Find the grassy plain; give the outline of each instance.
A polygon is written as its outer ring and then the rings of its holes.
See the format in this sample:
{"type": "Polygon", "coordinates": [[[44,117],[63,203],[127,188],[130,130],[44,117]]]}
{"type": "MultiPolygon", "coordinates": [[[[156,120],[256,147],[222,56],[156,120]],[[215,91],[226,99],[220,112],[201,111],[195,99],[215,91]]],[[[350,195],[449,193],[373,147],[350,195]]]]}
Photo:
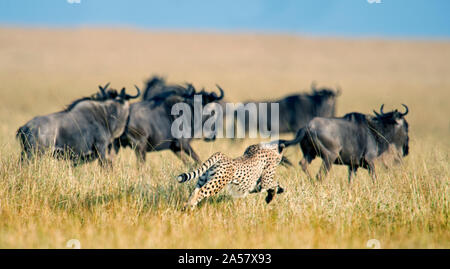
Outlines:
{"type": "MultiPolygon", "coordinates": [[[[0,28],[0,248],[65,248],[68,239],[79,239],[82,248],[366,248],[366,241],[373,238],[379,240],[382,248],[450,248],[449,204],[450,194],[450,121],[450,43],[446,41],[407,41],[401,40],[320,38],[283,35],[154,32],[126,29],[34,29],[0,28]],[[386,109],[399,108],[402,102],[410,106],[410,155],[389,171],[378,165],[379,180],[374,185],[365,170],[360,170],[354,182],[348,186],[346,168],[335,166],[323,183],[311,183],[298,167],[291,169],[280,167],[276,177],[287,190],[270,205],[265,204],[263,194],[250,195],[243,199],[234,200],[224,193],[206,201],[195,212],[182,212],[181,208],[194,186],[193,182],[184,185],[176,183],[174,176],[189,169],[170,152],[151,153],[145,166],[137,167],[134,155],[130,150],[121,151],[111,171],[102,170],[96,163],[74,168],[64,162],[43,158],[24,168],[18,165],[19,145],[15,139],[16,129],[33,117],[60,110],[73,99],[94,93],[99,85],[110,81],[113,87],[140,85],[152,74],[165,74],[170,82],[180,83],[189,81],[212,90],[217,82],[226,90],[226,98],[230,101],[273,98],[308,89],[313,79],[321,86],[341,86],[343,93],[338,100],[337,115],[355,111],[369,113],[385,102],[386,109]]],[[[217,150],[232,156],[239,156],[247,146],[258,141],[249,139],[234,142],[223,139],[210,143],[195,140],[193,147],[204,160],[217,150]]],[[[287,156],[297,163],[301,155],[297,148],[287,149],[287,156]]],[[[319,160],[313,162],[313,171],[318,170],[319,160]]]]}

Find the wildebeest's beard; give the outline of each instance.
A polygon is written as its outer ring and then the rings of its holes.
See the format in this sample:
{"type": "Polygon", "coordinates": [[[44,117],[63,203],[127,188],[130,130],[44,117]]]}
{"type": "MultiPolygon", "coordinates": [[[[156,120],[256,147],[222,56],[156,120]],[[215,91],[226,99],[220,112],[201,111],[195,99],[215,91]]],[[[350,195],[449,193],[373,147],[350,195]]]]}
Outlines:
{"type": "Polygon", "coordinates": [[[371,122],[375,125],[377,130],[380,134],[377,135],[380,139],[381,143],[390,143],[394,144],[397,149],[402,150],[403,156],[408,155],[409,151],[409,138],[408,131],[409,127],[408,123],[404,117],[408,114],[409,110],[407,106],[403,104],[406,112],[402,113],[396,110],[386,113],[383,112],[383,104],[380,109],[380,113],[374,111],[376,117],[372,118],[371,122]]]}
{"type": "Polygon", "coordinates": [[[407,156],[409,153],[409,136],[407,136],[406,141],[404,144],[402,150],[403,148],[403,156],[407,156]]]}

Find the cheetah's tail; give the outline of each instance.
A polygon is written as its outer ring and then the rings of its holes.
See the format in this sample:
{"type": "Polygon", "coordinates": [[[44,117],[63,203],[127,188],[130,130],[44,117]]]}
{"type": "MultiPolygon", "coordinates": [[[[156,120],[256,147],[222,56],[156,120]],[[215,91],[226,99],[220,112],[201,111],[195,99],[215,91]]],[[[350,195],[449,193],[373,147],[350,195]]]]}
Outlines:
{"type": "Polygon", "coordinates": [[[181,183],[191,180],[196,178],[204,173],[212,166],[223,157],[223,153],[218,152],[214,154],[209,158],[209,159],[204,162],[200,168],[194,171],[193,172],[180,174],[177,178],[178,182],[181,183]]]}

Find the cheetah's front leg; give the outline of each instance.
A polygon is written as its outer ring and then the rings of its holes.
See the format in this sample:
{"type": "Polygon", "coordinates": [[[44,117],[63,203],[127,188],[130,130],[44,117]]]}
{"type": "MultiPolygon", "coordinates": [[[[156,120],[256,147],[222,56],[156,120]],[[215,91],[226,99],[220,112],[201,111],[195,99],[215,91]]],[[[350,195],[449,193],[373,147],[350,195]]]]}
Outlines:
{"type": "Polygon", "coordinates": [[[259,188],[267,190],[266,203],[270,203],[272,201],[276,194],[279,194],[285,191],[284,190],[275,180],[274,182],[275,169],[268,169],[266,168],[263,172],[261,176],[261,187],[259,188]]]}

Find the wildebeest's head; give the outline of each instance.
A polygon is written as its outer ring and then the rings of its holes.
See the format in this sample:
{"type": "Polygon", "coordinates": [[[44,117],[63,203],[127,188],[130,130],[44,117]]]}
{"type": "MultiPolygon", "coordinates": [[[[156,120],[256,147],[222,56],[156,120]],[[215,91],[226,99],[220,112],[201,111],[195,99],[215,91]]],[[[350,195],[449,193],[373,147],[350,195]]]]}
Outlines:
{"type": "MultiPolygon", "coordinates": [[[[193,85],[187,82],[184,86],[178,85],[153,97],[152,97],[151,101],[153,101],[155,105],[159,105],[164,104],[167,108],[169,113],[171,114],[172,106],[178,103],[184,103],[191,107],[192,114],[191,112],[192,117],[195,117],[195,112],[194,110],[195,102],[202,101],[197,105],[202,105],[204,111],[209,113],[208,107],[205,108],[206,105],[222,100],[224,96],[224,92],[222,88],[218,85],[216,85],[221,93],[217,94],[216,92],[208,92],[204,89],[197,91],[193,85]],[[202,99],[198,99],[199,96],[202,99]]],[[[216,131],[214,130],[210,132],[206,128],[203,132],[203,136],[206,141],[214,140],[216,135],[216,131]]],[[[215,120],[218,115],[211,113],[213,115],[202,115],[202,123],[204,123],[208,120],[212,118],[215,120]]],[[[200,131],[193,126],[194,133],[200,131]]],[[[194,122],[193,118],[191,122],[194,122]]]]}
{"type": "MultiPolygon", "coordinates": [[[[224,92],[222,88],[218,85],[216,85],[220,92],[218,95],[216,92],[208,92],[203,89],[199,92],[194,94],[200,94],[202,98],[202,103],[204,107],[203,110],[208,113],[212,113],[209,115],[205,115],[201,118],[203,123],[210,119],[216,121],[219,116],[220,115],[216,114],[210,110],[212,106],[207,106],[208,104],[215,103],[216,107],[221,109],[221,106],[217,103],[222,100],[224,96],[224,92]]],[[[214,141],[216,137],[216,131],[217,126],[212,130],[203,129],[203,134],[205,142],[206,141],[214,141]]]]}
{"type": "Polygon", "coordinates": [[[219,89],[220,93],[218,96],[216,92],[206,92],[203,88],[199,93],[195,93],[202,95],[202,101],[205,105],[206,104],[213,102],[216,102],[222,100],[224,96],[224,92],[222,88],[218,85],[215,86],[219,89]]]}
{"type": "Polygon", "coordinates": [[[126,92],[126,88],[124,86],[119,92],[115,89],[108,89],[109,83],[103,87],[99,85],[99,92],[95,96],[94,100],[101,101],[107,103],[111,103],[109,107],[109,115],[112,119],[108,119],[111,131],[113,132],[114,137],[118,137],[124,131],[127,120],[129,116],[129,100],[138,98],[141,92],[139,88],[135,85],[137,92],[135,95],[131,95],[126,92]]]}
{"type": "Polygon", "coordinates": [[[409,151],[409,146],[408,123],[405,118],[409,111],[408,107],[406,105],[402,104],[405,108],[405,112],[399,112],[397,109],[387,113],[383,113],[384,103],[380,109],[380,113],[374,111],[376,117],[372,118],[375,122],[380,123],[385,131],[386,136],[385,139],[387,139],[389,143],[393,143],[397,149],[402,149],[403,156],[408,155],[409,151]]]}
{"type": "MultiPolygon", "coordinates": [[[[102,103],[107,111],[107,117],[108,125],[114,137],[118,137],[124,130],[129,114],[129,100],[134,99],[139,97],[141,92],[139,88],[135,85],[137,91],[136,95],[129,95],[124,86],[119,92],[115,89],[109,88],[109,82],[104,86],[98,85],[100,91],[88,97],[81,98],[73,102],[67,107],[65,111],[70,111],[80,103],[84,101],[97,101],[102,103]]],[[[90,109],[91,113],[98,114],[101,119],[103,113],[96,110],[90,109]]]]}
{"type": "Polygon", "coordinates": [[[317,115],[328,117],[335,115],[335,109],[336,99],[341,93],[341,89],[338,87],[336,91],[330,88],[323,87],[319,89],[315,88],[317,87],[314,81],[311,86],[312,92],[311,98],[316,106],[317,111],[317,115]]]}
{"type": "Polygon", "coordinates": [[[137,94],[133,96],[126,93],[126,89],[124,86],[119,93],[116,89],[108,89],[110,83],[108,83],[104,86],[99,85],[99,89],[100,91],[94,95],[93,96],[93,100],[116,100],[120,102],[129,101],[127,100],[138,98],[140,95],[140,89],[135,85],[136,91],[137,89],[137,94]]]}

